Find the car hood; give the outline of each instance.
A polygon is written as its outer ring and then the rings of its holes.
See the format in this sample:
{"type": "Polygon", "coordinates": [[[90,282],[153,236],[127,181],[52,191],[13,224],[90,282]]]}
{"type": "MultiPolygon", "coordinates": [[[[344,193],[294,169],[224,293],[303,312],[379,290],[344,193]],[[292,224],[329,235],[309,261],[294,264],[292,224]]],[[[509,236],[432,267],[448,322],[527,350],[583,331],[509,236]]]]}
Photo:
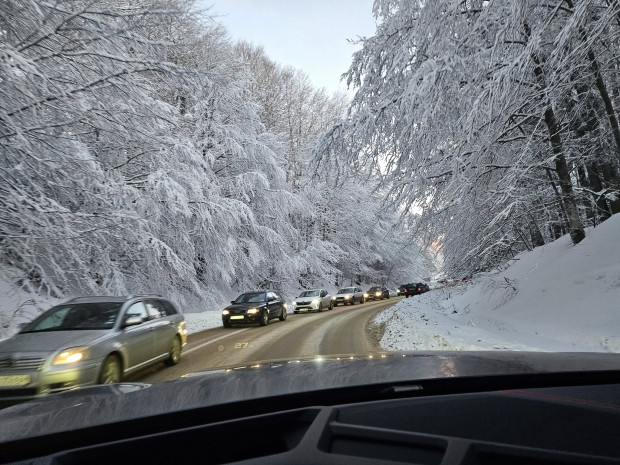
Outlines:
{"type": "Polygon", "coordinates": [[[241,303],[228,305],[226,308],[228,310],[233,310],[231,311],[240,310],[246,310],[252,308],[259,308],[264,306],[267,304],[264,302],[256,302],[252,303],[241,303]]]}
{"type": "Polygon", "coordinates": [[[96,340],[107,335],[111,330],[74,330],[72,331],[42,331],[30,333],[19,333],[10,338],[0,342],[0,353],[31,352],[51,352],[71,347],[93,344],[92,343],[96,340]]]}
{"type": "Polygon", "coordinates": [[[159,384],[127,383],[78,389],[37,399],[0,410],[0,441],[4,441],[159,414],[244,400],[295,393],[303,393],[324,389],[445,378],[472,377],[560,372],[574,372],[577,379],[581,371],[618,371],[620,367],[620,353],[548,353],[526,352],[443,352],[407,352],[383,354],[330,356],[270,361],[249,365],[225,367],[186,375],[180,379],[159,384]]]}

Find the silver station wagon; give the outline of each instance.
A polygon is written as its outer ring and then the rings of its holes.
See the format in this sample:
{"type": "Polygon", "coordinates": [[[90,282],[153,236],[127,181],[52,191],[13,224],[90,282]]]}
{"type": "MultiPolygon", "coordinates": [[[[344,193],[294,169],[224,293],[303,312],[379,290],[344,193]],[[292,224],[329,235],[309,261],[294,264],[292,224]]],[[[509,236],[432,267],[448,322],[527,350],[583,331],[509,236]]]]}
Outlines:
{"type": "Polygon", "coordinates": [[[180,360],[182,348],[186,344],[187,334],[185,318],[170,301],[154,295],[120,297],[87,297],[75,298],[48,310],[22,328],[19,333],[8,339],[0,342],[0,399],[26,399],[81,386],[120,382],[124,376],[150,365],[163,361],[170,365],[176,365],[180,360]]]}

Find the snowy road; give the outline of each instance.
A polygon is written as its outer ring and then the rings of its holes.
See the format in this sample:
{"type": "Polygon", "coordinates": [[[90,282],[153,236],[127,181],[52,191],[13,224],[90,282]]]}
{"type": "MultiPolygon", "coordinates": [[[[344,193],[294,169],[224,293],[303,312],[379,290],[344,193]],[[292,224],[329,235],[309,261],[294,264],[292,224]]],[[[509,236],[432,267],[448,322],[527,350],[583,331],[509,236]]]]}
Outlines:
{"type": "Polygon", "coordinates": [[[273,320],[265,327],[254,326],[212,329],[190,335],[179,365],[169,368],[161,369],[161,364],[132,378],[129,381],[159,382],[176,379],[188,373],[196,372],[219,366],[240,365],[258,361],[320,355],[373,353],[379,350],[378,342],[366,328],[369,322],[379,312],[401,300],[394,298],[387,300],[346,307],[337,307],[330,311],[320,313],[289,315],[286,321],[273,320]]]}

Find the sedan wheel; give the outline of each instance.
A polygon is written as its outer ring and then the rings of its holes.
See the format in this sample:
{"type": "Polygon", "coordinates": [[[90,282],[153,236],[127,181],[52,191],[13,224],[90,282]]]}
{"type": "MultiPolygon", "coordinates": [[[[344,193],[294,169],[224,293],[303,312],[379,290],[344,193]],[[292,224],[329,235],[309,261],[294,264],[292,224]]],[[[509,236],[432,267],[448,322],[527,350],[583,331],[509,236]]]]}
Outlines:
{"type": "Polygon", "coordinates": [[[286,308],[282,307],[281,312],[281,314],[279,318],[280,321],[285,321],[287,317],[287,312],[286,308]]]}
{"type": "Polygon", "coordinates": [[[322,312],[323,310],[323,305],[321,301],[319,304],[318,311],[318,312],[322,312]]]}
{"type": "Polygon", "coordinates": [[[170,351],[170,355],[166,362],[167,365],[172,366],[178,364],[180,360],[182,347],[180,338],[177,336],[175,336],[170,351]]]}
{"type": "Polygon", "coordinates": [[[330,304],[328,308],[329,310],[333,310],[333,302],[330,302],[330,304]]]}
{"type": "Polygon", "coordinates": [[[260,326],[266,326],[269,322],[269,315],[267,310],[263,310],[260,321],[260,326]]]}
{"type": "Polygon", "coordinates": [[[99,381],[100,384],[110,384],[117,383],[121,381],[121,373],[122,369],[120,359],[115,355],[109,355],[105,360],[103,364],[99,381]]]}

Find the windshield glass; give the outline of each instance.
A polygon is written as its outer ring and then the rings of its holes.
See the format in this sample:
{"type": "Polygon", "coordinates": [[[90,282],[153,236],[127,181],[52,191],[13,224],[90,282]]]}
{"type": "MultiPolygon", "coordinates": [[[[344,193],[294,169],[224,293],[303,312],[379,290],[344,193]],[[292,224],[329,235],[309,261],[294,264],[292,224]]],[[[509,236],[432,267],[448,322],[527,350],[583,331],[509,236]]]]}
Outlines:
{"type": "Polygon", "coordinates": [[[91,330],[110,329],[113,327],[121,307],[121,303],[80,303],[55,307],[46,312],[24,328],[21,332],[26,333],[45,331],[91,330]]]}
{"type": "Polygon", "coordinates": [[[320,294],[320,290],[314,290],[310,291],[305,291],[300,294],[299,297],[312,297],[319,296],[320,294]]]}
{"type": "MultiPolygon", "coordinates": [[[[511,354],[518,369],[521,354],[617,355],[620,342],[620,0],[501,1],[305,0],[140,0],[12,0],[0,2],[0,398],[17,406],[80,395],[94,386],[105,400],[76,400],[72,412],[83,422],[108,414],[108,423],[140,410],[186,408],[185,402],[214,404],[368,382],[408,381],[418,376],[464,378],[471,367],[500,370],[511,363],[510,357],[485,365],[474,356],[459,366],[461,353],[511,354]],[[419,352],[448,353],[433,370],[421,371],[419,352]],[[117,386],[135,382],[153,398],[119,395],[117,386]],[[162,392],[194,382],[195,392],[169,399],[162,392]],[[139,400],[123,409],[103,392],[139,400]]],[[[20,425],[53,429],[65,407],[44,407],[20,425]]],[[[20,434],[2,417],[0,404],[0,437],[20,434]]],[[[244,439],[232,439],[221,448],[243,449],[244,439]]],[[[290,440],[274,434],[275,447],[290,440]]]]}
{"type": "Polygon", "coordinates": [[[257,292],[253,293],[246,293],[241,295],[235,299],[234,303],[255,303],[264,302],[268,299],[266,293],[262,292],[257,292]]]}

